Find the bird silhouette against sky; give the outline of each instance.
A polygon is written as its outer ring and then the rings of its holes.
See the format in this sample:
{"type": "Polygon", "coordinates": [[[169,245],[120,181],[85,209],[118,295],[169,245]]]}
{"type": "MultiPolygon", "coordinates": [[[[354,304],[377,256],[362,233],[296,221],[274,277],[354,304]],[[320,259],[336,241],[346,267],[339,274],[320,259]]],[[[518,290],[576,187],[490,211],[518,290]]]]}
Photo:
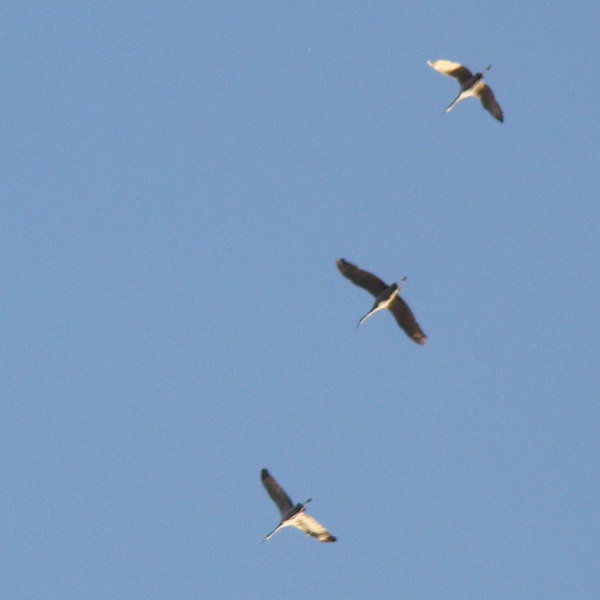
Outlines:
{"type": "Polygon", "coordinates": [[[490,87],[483,82],[483,75],[491,68],[491,64],[482,72],[478,72],[473,75],[470,70],[460,64],[445,60],[437,60],[435,61],[427,61],[428,65],[444,75],[452,77],[460,83],[460,92],[454,101],[446,108],[445,112],[449,112],[453,108],[456,103],[465,98],[472,96],[477,97],[481,102],[484,108],[494,116],[498,121],[503,122],[503,112],[498,104],[490,87]]]}
{"type": "Polygon", "coordinates": [[[287,526],[293,526],[322,542],[335,542],[336,538],[330,534],[326,528],[304,512],[306,505],[311,501],[310,497],[305,503],[294,505],[291,500],[275,480],[269,473],[267,469],[262,469],[261,474],[261,481],[273,501],[277,506],[281,514],[281,520],[279,524],[272,532],[267,535],[263,541],[267,540],[276,532],[280,529],[287,526]]]}
{"type": "Polygon", "coordinates": [[[411,310],[406,303],[398,294],[401,284],[406,280],[405,276],[400,282],[389,285],[371,273],[360,269],[345,259],[341,258],[336,261],[337,269],[354,284],[368,291],[375,297],[375,301],[370,311],[359,320],[357,327],[361,324],[370,316],[381,309],[386,308],[393,314],[397,322],[407,335],[417,343],[424,344],[427,336],[423,332],[417,322],[411,310]]]}

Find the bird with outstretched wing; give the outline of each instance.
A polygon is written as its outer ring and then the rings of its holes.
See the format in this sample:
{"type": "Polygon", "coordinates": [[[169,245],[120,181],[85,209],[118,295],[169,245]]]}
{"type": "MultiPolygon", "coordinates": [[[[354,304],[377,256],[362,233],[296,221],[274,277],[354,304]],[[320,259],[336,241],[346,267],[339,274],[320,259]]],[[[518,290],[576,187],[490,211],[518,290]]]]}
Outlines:
{"type": "Polygon", "coordinates": [[[306,506],[312,499],[308,499],[304,504],[294,504],[277,482],[269,473],[267,469],[262,469],[261,474],[261,480],[270,497],[277,506],[281,515],[281,520],[278,526],[264,538],[263,542],[270,538],[275,532],[284,527],[289,526],[293,526],[322,542],[335,542],[336,538],[330,534],[326,528],[304,512],[306,506]]]}
{"type": "Polygon", "coordinates": [[[459,63],[441,59],[434,61],[427,61],[428,65],[444,75],[454,78],[460,84],[460,90],[458,95],[454,101],[448,106],[445,112],[449,112],[453,108],[456,103],[465,98],[472,96],[477,97],[487,111],[499,121],[503,123],[503,112],[498,104],[490,87],[483,82],[483,75],[491,68],[491,64],[483,72],[479,72],[473,75],[470,70],[459,63]]]}
{"type": "Polygon", "coordinates": [[[401,284],[405,281],[406,277],[399,282],[389,286],[373,274],[361,269],[341,257],[336,262],[336,266],[341,273],[354,284],[364,289],[375,296],[375,301],[370,311],[359,320],[358,326],[368,317],[379,310],[386,308],[393,314],[398,324],[412,340],[419,344],[425,344],[426,336],[418,324],[410,308],[398,294],[401,284]]]}

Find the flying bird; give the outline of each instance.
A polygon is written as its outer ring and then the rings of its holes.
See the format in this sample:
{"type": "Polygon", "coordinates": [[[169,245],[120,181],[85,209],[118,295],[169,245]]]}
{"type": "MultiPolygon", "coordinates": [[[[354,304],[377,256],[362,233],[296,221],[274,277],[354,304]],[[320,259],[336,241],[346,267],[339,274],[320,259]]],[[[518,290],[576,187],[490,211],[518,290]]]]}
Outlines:
{"type": "Polygon", "coordinates": [[[473,75],[470,70],[460,64],[445,60],[437,60],[435,61],[427,61],[428,65],[444,75],[450,76],[457,80],[460,85],[460,90],[459,94],[456,98],[447,108],[445,112],[449,112],[454,106],[459,101],[470,96],[475,96],[480,100],[484,108],[494,116],[498,121],[503,122],[503,114],[501,109],[495,98],[491,88],[483,82],[483,75],[491,68],[491,64],[482,72],[478,72],[473,75]]]}
{"type": "Polygon", "coordinates": [[[370,316],[381,309],[386,308],[392,312],[398,324],[412,340],[420,344],[424,344],[427,336],[423,332],[417,322],[410,308],[398,294],[400,288],[406,277],[399,282],[388,285],[376,276],[357,267],[341,257],[336,262],[338,270],[354,284],[368,291],[375,297],[375,301],[370,311],[360,319],[357,328],[370,316]]]}
{"type": "Polygon", "coordinates": [[[310,497],[304,504],[298,504],[294,505],[291,500],[284,491],[266,469],[261,469],[261,480],[263,485],[271,498],[277,506],[281,514],[281,520],[278,526],[270,533],[266,537],[263,541],[269,539],[275,532],[284,527],[289,526],[293,526],[322,542],[335,542],[336,538],[330,534],[327,530],[313,518],[308,515],[304,512],[306,505],[311,501],[310,497]]]}

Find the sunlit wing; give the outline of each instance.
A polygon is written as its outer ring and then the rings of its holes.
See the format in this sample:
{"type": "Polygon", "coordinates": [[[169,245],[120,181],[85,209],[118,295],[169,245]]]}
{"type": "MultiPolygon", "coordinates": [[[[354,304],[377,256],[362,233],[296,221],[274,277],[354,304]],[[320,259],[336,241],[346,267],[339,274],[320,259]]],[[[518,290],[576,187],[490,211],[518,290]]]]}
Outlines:
{"type": "Polygon", "coordinates": [[[427,64],[439,72],[447,76],[451,76],[461,84],[461,85],[473,77],[472,73],[465,67],[459,63],[457,63],[441,59],[443,60],[427,61],[427,64]]]}
{"type": "Polygon", "coordinates": [[[389,287],[389,286],[376,276],[366,271],[360,269],[353,264],[341,258],[335,261],[339,271],[354,284],[370,292],[373,296],[377,297],[385,290],[389,287]]]}
{"type": "Polygon", "coordinates": [[[261,474],[261,480],[270,497],[277,506],[282,516],[285,516],[294,506],[291,500],[284,491],[270,474],[267,469],[262,469],[261,474]]]}
{"type": "Polygon", "coordinates": [[[501,109],[495,98],[491,89],[487,84],[480,82],[475,88],[475,94],[480,100],[484,108],[494,116],[498,121],[503,122],[503,114],[501,109]]]}
{"type": "Polygon", "coordinates": [[[329,533],[328,530],[319,523],[312,517],[303,512],[296,517],[292,523],[292,525],[303,531],[307,534],[317,539],[322,542],[335,542],[336,538],[329,533]]]}
{"type": "Polygon", "coordinates": [[[400,327],[404,330],[407,335],[417,343],[424,344],[427,336],[425,335],[416,321],[411,309],[401,297],[397,295],[387,308],[391,311],[400,327]]]}

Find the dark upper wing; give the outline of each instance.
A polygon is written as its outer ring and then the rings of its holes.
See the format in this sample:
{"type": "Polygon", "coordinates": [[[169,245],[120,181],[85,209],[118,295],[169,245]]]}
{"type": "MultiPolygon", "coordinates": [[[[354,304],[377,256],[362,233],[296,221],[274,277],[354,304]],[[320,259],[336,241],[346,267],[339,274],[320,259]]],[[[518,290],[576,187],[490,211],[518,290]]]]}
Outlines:
{"type": "Polygon", "coordinates": [[[262,469],[261,474],[261,480],[263,485],[283,516],[294,506],[291,500],[284,491],[266,469],[262,469]]]}
{"type": "Polygon", "coordinates": [[[366,290],[376,297],[389,287],[389,286],[376,276],[366,271],[360,269],[353,264],[346,261],[342,258],[335,261],[339,271],[354,284],[366,290]]]}
{"type": "Polygon", "coordinates": [[[402,298],[397,295],[387,308],[391,311],[400,327],[404,330],[409,337],[419,344],[424,344],[427,336],[425,335],[416,321],[411,310],[402,298]]]}
{"type": "Polygon", "coordinates": [[[444,75],[450,76],[457,80],[461,85],[471,78],[474,77],[473,76],[469,69],[459,63],[455,63],[447,60],[427,61],[428,65],[444,75]]]}
{"type": "Polygon", "coordinates": [[[490,112],[495,118],[501,122],[503,122],[503,114],[501,109],[495,98],[491,88],[486,84],[481,84],[476,91],[477,96],[480,100],[484,108],[490,112]]]}

